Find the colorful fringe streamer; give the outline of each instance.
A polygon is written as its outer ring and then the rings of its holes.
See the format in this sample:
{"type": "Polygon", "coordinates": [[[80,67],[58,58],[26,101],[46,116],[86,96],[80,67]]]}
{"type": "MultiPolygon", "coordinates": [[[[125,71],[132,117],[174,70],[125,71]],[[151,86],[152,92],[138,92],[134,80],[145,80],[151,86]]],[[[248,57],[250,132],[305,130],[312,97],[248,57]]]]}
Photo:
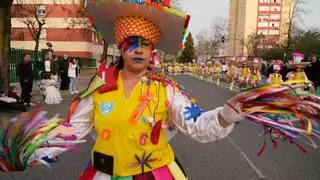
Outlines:
{"type": "MultiPolygon", "coordinates": [[[[47,119],[45,116],[46,112],[41,112],[38,110],[36,110],[29,115],[25,113],[20,115],[21,116],[13,118],[10,120],[4,120],[0,128],[0,170],[8,172],[15,171],[21,171],[25,170],[29,166],[28,162],[30,158],[35,152],[36,150],[47,147],[56,147],[68,149],[76,149],[75,147],[68,145],[64,142],[60,143],[50,144],[47,142],[56,138],[54,137],[49,137],[53,135],[48,134],[54,129],[61,123],[61,119],[54,117],[51,119],[47,119]]],[[[42,157],[42,159],[35,159],[35,161],[50,167],[49,164],[52,160],[50,161],[46,161],[46,157],[42,157]]]]}
{"type": "Polygon", "coordinates": [[[242,107],[241,109],[245,116],[245,118],[264,127],[265,142],[257,155],[261,155],[266,145],[267,135],[271,140],[274,148],[276,147],[279,139],[286,140],[293,144],[304,153],[307,151],[297,141],[310,145],[314,148],[318,148],[318,144],[314,140],[320,138],[320,128],[319,124],[320,120],[320,97],[308,91],[304,91],[306,81],[290,81],[279,85],[268,85],[243,91],[239,96],[242,107]]]}

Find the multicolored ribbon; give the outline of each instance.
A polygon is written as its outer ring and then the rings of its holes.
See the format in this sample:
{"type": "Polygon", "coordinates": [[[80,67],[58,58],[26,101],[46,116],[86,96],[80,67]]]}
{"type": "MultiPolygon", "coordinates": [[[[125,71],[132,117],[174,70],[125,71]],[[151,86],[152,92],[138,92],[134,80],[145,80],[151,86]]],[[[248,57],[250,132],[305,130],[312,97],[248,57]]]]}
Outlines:
{"type": "MultiPolygon", "coordinates": [[[[2,120],[2,124],[0,127],[0,170],[8,172],[13,171],[22,171],[26,169],[30,164],[28,164],[31,156],[38,150],[42,148],[49,147],[57,147],[67,149],[71,149],[75,150],[78,149],[68,143],[69,142],[54,141],[58,143],[53,144],[47,143],[51,140],[55,139],[56,137],[50,134],[61,122],[62,120],[57,117],[56,116],[50,119],[45,117],[46,113],[45,112],[41,112],[37,109],[28,115],[24,113],[17,117],[12,118],[11,120],[2,120]]],[[[48,166],[49,163],[44,159],[34,159],[44,165],[48,166]]]]}
{"type": "MultiPolygon", "coordinates": [[[[278,139],[287,140],[298,147],[302,152],[306,153],[306,150],[297,141],[310,145],[314,148],[319,147],[315,140],[320,138],[320,130],[319,126],[320,118],[320,97],[310,92],[304,90],[306,84],[311,83],[307,81],[289,81],[282,84],[259,86],[261,87],[246,90],[239,94],[239,101],[242,106],[241,109],[246,119],[263,126],[265,136],[269,135],[274,147],[276,147],[278,139]]],[[[258,154],[261,155],[266,145],[266,137],[265,138],[265,142],[258,154]]]]}

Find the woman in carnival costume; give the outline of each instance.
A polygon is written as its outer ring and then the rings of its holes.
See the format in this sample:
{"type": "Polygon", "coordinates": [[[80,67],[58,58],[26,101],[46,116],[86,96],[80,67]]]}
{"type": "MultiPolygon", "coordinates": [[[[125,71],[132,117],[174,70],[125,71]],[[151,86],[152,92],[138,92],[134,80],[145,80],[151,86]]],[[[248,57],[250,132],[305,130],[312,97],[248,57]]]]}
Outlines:
{"type": "MultiPolygon", "coordinates": [[[[289,64],[289,68],[294,68],[295,70],[288,73],[286,77],[289,79],[287,80],[295,81],[299,81],[296,83],[300,84],[305,84],[305,85],[304,89],[310,89],[314,91],[314,87],[312,85],[309,81],[305,72],[304,73],[304,68],[310,63],[305,62],[302,62],[304,58],[304,54],[297,53],[293,53],[293,64],[289,64]],[[299,82],[300,80],[300,83],[299,82]]],[[[299,89],[302,91],[303,89],[304,88],[299,89]]]]}
{"type": "Polygon", "coordinates": [[[173,63],[169,63],[168,66],[168,73],[169,75],[173,75],[174,73],[173,63]]]}
{"type": "MultiPolygon", "coordinates": [[[[181,40],[180,36],[189,19],[189,16],[176,13],[170,14],[164,10],[167,4],[159,4],[150,11],[149,3],[141,4],[118,2],[100,2],[98,7],[94,1],[88,1],[87,10],[101,28],[107,43],[116,43],[121,52],[119,64],[115,67],[100,69],[90,83],[89,87],[77,98],[71,103],[66,122],[58,126],[47,124],[47,119],[40,118],[40,121],[32,121],[42,114],[33,114],[28,123],[19,124],[19,119],[13,121],[18,123],[13,130],[23,127],[21,131],[12,137],[12,131],[7,135],[10,135],[9,141],[0,134],[0,141],[6,150],[0,149],[0,168],[5,171],[24,170],[27,164],[32,166],[36,161],[45,164],[56,161],[56,157],[66,151],[65,147],[41,137],[47,136],[59,138],[66,142],[80,141],[94,129],[96,139],[91,155],[91,159],[79,179],[81,180],[183,180],[188,178],[175,156],[169,141],[178,131],[194,140],[203,143],[216,141],[225,137],[232,131],[235,123],[241,121],[244,116],[255,122],[260,122],[263,126],[275,124],[282,127],[276,130],[292,133],[293,129],[276,122],[267,123],[265,116],[261,121],[261,116],[266,109],[258,110],[257,106],[261,108],[272,108],[273,98],[279,98],[278,94],[271,98],[272,91],[278,92],[282,89],[267,88],[253,90],[235,97],[228,101],[224,106],[205,112],[195,104],[190,95],[185,89],[165,75],[148,70],[151,53],[154,48],[173,54],[177,53],[177,48],[181,40]],[[32,140],[41,140],[25,146],[25,140],[29,136],[20,133],[29,132],[29,128],[39,130],[41,134],[37,133],[31,136],[32,140]],[[16,145],[22,148],[17,151],[23,153],[22,157],[11,156],[7,158],[8,152],[14,152],[10,145],[17,141],[16,145]],[[22,164],[20,158],[29,161],[22,164]],[[258,94],[264,97],[256,99],[258,94]],[[258,104],[264,101],[263,107],[258,104]],[[115,31],[115,39],[111,38],[115,31]],[[170,38],[160,38],[165,35],[170,38]],[[50,134],[44,134],[49,129],[50,134]],[[101,16],[102,12],[107,16],[101,16]],[[168,23],[160,23],[164,21],[168,23]]],[[[275,111],[281,109],[281,112],[292,114],[294,105],[303,102],[299,100],[288,109],[286,103],[278,104],[282,107],[278,109],[268,109],[275,111]]],[[[303,113],[313,120],[320,112],[320,108],[313,108],[314,114],[303,113]]],[[[282,99],[290,104],[292,96],[285,91],[282,99]]],[[[319,131],[312,132],[308,130],[307,134],[312,135],[319,131]]],[[[298,132],[307,132],[302,127],[298,132]]],[[[287,138],[293,141],[295,136],[291,138],[288,134],[287,138]]],[[[280,87],[285,90],[291,90],[286,87],[280,87]]],[[[313,99],[306,102],[317,102],[313,99]]]]}
{"type": "Polygon", "coordinates": [[[281,65],[279,64],[274,64],[273,67],[274,72],[270,74],[267,80],[267,83],[270,84],[279,84],[283,83],[282,76],[280,73],[281,69],[281,65]]]}
{"type": "Polygon", "coordinates": [[[221,62],[220,61],[216,61],[214,65],[213,70],[214,71],[213,74],[213,79],[217,80],[216,81],[216,84],[219,85],[220,83],[220,79],[222,68],[221,62]]]}
{"type": "Polygon", "coordinates": [[[229,88],[232,92],[236,76],[237,70],[235,58],[231,58],[228,63],[229,63],[229,67],[227,72],[227,76],[229,80],[230,85],[229,88]]]}
{"type": "Polygon", "coordinates": [[[249,66],[248,67],[249,61],[245,59],[244,61],[243,59],[241,63],[240,61],[241,67],[239,68],[238,75],[239,86],[240,88],[244,88],[248,85],[249,79],[251,72],[249,66]]]}
{"type": "Polygon", "coordinates": [[[304,71],[303,72],[304,68],[308,65],[308,63],[302,62],[304,58],[304,55],[299,53],[293,53],[293,63],[291,64],[289,64],[289,68],[294,68],[295,70],[296,71],[292,71],[287,74],[287,78],[290,80],[305,81],[309,80],[308,79],[304,71]]]}
{"type": "Polygon", "coordinates": [[[211,75],[210,70],[211,72],[212,66],[212,62],[210,61],[209,60],[206,64],[204,71],[204,73],[205,79],[203,79],[207,82],[211,82],[210,83],[212,82],[211,75]]]}
{"type": "Polygon", "coordinates": [[[250,85],[253,87],[255,87],[259,85],[261,80],[261,73],[259,67],[259,60],[258,58],[254,58],[253,62],[252,69],[250,76],[250,85]]]}

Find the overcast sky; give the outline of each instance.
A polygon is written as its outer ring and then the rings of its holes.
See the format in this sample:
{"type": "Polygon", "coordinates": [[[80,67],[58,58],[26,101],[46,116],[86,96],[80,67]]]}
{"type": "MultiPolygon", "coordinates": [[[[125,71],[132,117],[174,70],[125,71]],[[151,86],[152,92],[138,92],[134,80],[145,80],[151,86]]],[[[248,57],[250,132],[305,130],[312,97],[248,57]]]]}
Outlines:
{"type": "MultiPolygon", "coordinates": [[[[229,0],[180,0],[180,3],[183,8],[187,12],[192,16],[189,28],[189,32],[190,30],[194,36],[201,31],[210,28],[212,22],[215,17],[223,17],[227,18],[228,16],[229,0]]],[[[320,28],[320,0],[306,0],[307,4],[305,8],[308,9],[309,13],[308,16],[303,16],[303,21],[307,27],[311,27],[311,26],[320,28]]]]}

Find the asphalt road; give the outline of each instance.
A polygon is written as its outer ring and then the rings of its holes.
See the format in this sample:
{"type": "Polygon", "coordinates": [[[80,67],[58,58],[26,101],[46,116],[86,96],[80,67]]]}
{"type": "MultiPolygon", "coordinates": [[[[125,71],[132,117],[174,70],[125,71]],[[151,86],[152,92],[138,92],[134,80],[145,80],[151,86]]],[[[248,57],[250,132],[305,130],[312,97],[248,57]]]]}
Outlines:
{"type": "MultiPolygon", "coordinates": [[[[278,180],[320,180],[320,149],[315,150],[307,147],[308,154],[304,155],[294,146],[286,142],[281,142],[275,150],[269,141],[268,145],[262,156],[258,157],[256,155],[265,138],[258,135],[262,132],[262,128],[246,120],[240,124],[235,126],[234,130],[229,137],[217,142],[206,144],[200,144],[190,140],[186,137],[182,135],[177,135],[171,142],[179,159],[188,173],[191,180],[211,180],[215,179],[222,180],[253,180],[257,179],[278,180]]],[[[3,180],[70,180],[77,179],[81,173],[89,159],[90,149],[94,143],[88,137],[88,143],[80,145],[81,150],[77,152],[68,152],[63,155],[59,163],[53,164],[51,170],[46,167],[40,167],[30,168],[23,172],[9,173],[0,172],[0,179],[3,180]]],[[[197,98],[201,107],[208,110],[223,105],[226,100],[234,95],[225,88],[202,82],[189,77],[181,76],[175,78],[197,98]]],[[[67,96],[62,104],[56,106],[42,105],[43,109],[49,111],[51,115],[58,113],[62,116],[66,116],[66,110],[72,98],[67,96]]]]}

